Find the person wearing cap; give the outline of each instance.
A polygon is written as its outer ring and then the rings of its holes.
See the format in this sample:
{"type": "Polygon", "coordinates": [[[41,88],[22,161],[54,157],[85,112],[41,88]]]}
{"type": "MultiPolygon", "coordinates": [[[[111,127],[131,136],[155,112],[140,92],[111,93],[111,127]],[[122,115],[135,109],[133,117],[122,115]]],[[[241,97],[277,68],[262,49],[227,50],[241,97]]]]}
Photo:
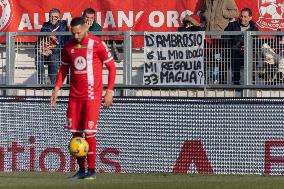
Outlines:
{"type": "Polygon", "coordinates": [[[183,26],[180,27],[179,26],[178,31],[182,32],[189,31],[202,31],[202,28],[201,28],[199,23],[193,16],[187,15],[183,18],[182,22],[183,26]]]}

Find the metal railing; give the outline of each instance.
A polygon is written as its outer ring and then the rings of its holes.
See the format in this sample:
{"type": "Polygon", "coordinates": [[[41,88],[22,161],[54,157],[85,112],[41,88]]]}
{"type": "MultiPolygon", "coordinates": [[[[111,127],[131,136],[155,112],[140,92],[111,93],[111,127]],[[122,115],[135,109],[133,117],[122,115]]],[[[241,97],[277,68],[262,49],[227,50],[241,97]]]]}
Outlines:
{"type": "MultiPolygon", "coordinates": [[[[248,97],[277,96],[275,97],[283,96],[282,91],[284,81],[282,77],[282,54],[284,57],[284,44],[282,48],[282,38],[284,32],[206,32],[204,60],[205,85],[199,86],[186,85],[178,86],[143,86],[144,56],[143,40],[144,32],[95,32],[94,34],[101,37],[106,42],[117,62],[117,95],[176,96],[234,97],[241,96],[248,97]],[[240,50],[234,46],[232,41],[235,36],[240,36],[243,40],[243,51],[240,56],[236,56],[235,50],[240,50]],[[240,68],[240,79],[237,84],[234,80],[235,70],[233,69],[235,61],[244,61],[240,68]],[[272,49],[272,53],[268,50],[272,49]]],[[[53,85],[49,82],[41,83],[38,80],[37,60],[38,52],[38,37],[44,36],[57,35],[70,36],[70,32],[54,32],[50,33],[34,32],[10,32],[8,33],[0,33],[0,37],[3,37],[4,41],[0,47],[0,85],[1,87],[0,94],[5,95],[49,95],[53,85]],[[6,89],[10,89],[8,93],[6,89]]],[[[48,78],[47,67],[45,64],[44,77],[48,78]]],[[[103,80],[107,81],[107,71],[104,71],[103,80]]],[[[68,83],[64,88],[68,89],[68,83]]],[[[62,95],[67,95],[67,92],[62,95]]],[[[60,64],[60,57],[58,61],[60,64]]]]}

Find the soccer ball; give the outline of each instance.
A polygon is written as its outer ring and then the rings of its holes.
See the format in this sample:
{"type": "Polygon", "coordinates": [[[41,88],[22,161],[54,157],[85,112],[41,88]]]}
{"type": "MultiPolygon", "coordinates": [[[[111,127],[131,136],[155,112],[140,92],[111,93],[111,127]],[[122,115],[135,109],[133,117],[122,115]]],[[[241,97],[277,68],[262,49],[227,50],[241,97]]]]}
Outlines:
{"type": "Polygon", "coordinates": [[[70,154],[71,154],[76,157],[83,157],[87,156],[88,151],[89,149],[89,145],[87,141],[86,142],[85,138],[79,137],[76,137],[72,138],[69,144],[69,150],[70,154]]]}

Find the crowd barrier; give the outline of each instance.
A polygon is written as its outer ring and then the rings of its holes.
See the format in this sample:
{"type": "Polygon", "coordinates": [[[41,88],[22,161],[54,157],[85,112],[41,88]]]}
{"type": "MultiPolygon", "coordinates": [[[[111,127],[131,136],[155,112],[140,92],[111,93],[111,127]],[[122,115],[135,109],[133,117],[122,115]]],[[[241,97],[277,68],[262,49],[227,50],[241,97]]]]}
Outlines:
{"type": "MultiPolygon", "coordinates": [[[[277,86],[283,86],[284,59],[283,57],[284,47],[282,38],[283,32],[205,32],[204,55],[204,85],[201,92],[192,90],[185,92],[179,92],[173,96],[193,96],[200,97],[205,96],[210,97],[214,96],[219,97],[236,97],[241,96],[260,97],[275,96],[270,90],[267,94],[264,89],[249,93],[249,86],[254,86],[273,89],[277,86]],[[232,66],[237,60],[245,62],[240,71],[240,85],[235,85],[232,76],[232,66]],[[234,51],[239,49],[232,44],[233,36],[241,36],[243,39],[243,55],[235,57],[234,51]],[[207,88],[213,88],[223,89],[207,94],[207,88]],[[241,91],[242,93],[238,94],[239,90],[230,91],[231,85],[235,89],[247,89],[241,91]]],[[[36,67],[37,63],[41,61],[40,56],[40,42],[38,38],[48,35],[71,35],[67,32],[57,33],[49,33],[31,32],[29,33],[0,33],[1,37],[6,37],[6,42],[0,46],[0,51],[1,55],[0,60],[0,85],[11,86],[41,86],[43,87],[51,85],[47,72],[47,62],[44,68],[44,73],[39,73],[36,67]],[[37,77],[41,74],[45,78],[45,82],[40,82],[37,77]],[[33,41],[27,42],[26,37],[33,38],[33,41]]],[[[144,53],[143,40],[144,32],[97,32],[93,34],[101,37],[108,45],[117,63],[117,74],[116,85],[132,86],[143,85],[144,63],[144,53]]],[[[190,85],[183,85],[183,89],[191,89],[197,87],[190,85]]],[[[107,71],[104,69],[103,78],[105,83],[107,80],[107,71]]],[[[145,94],[155,97],[155,92],[149,91],[145,94]]],[[[281,91],[276,91],[278,97],[283,96],[281,91]]],[[[11,95],[26,95],[20,92],[16,92],[11,95]]],[[[133,93],[137,96],[142,95],[141,91],[133,93]]],[[[57,62],[60,63],[60,55],[57,62]]],[[[66,83],[68,86],[68,79],[66,83]]]]}

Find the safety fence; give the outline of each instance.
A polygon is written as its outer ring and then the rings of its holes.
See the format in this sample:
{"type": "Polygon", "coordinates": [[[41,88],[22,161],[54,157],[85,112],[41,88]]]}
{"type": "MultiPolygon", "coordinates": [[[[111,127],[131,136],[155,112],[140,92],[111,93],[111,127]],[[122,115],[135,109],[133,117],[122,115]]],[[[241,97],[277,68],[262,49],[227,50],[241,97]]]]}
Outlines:
{"type": "MultiPolygon", "coordinates": [[[[282,87],[274,87],[283,85],[284,60],[283,55],[284,45],[283,32],[206,32],[204,51],[204,70],[205,84],[202,86],[182,85],[183,90],[162,90],[158,91],[150,89],[123,94],[137,96],[141,95],[154,96],[159,95],[166,96],[225,97],[237,97],[244,96],[259,97],[276,96],[281,97],[283,92],[282,87]],[[258,90],[249,87],[254,85],[258,90]],[[236,38],[241,43],[236,43],[236,38]]],[[[58,32],[49,33],[31,32],[29,33],[0,33],[1,36],[6,38],[6,42],[0,46],[0,85],[4,86],[14,86],[41,87],[52,86],[54,80],[55,74],[47,69],[53,69],[48,65],[56,64],[55,69],[59,66],[61,57],[60,53],[52,58],[48,58],[42,54],[46,53],[44,46],[51,44],[49,36],[53,35],[70,37],[70,33],[66,32],[56,33],[58,32]]],[[[101,37],[109,47],[117,63],[117,77],[116,84],[127,86],[143,86],[144,62],[144,44],[143,40],[144,32],[97,32],[93,34],[101,37]]],[[[43,96],[51,92],[40,93],[38,89],[27,93],[37,93],[43,96]]],[[[107,70],[104,70],[103,81],[107,82],[107,70]]],[[[15,90],[11,95],[26,95],[15,90]]],[[[1,90],[1,94],[9,95],[1,90]]],[[[68,85],[68,78],[65,83],[68,85]]],[[[63,47],[59,47],[59,51],[63,47]]]]}
{"type": "MultiPolygon", "coordinates": [[[[283,127],[284,101],[279,98],[260,99],[252,98],[169,98],[121,97],[115,99],[113,108],[101,108],[97,137],[98,142],[97,157],[97,171],[102,172],[137,173],[162,172],[212,174],[253,174],[282,175],[284,168],[284,131],[283,127]]],[[[67,99],[61,97],[57,108],[51,107],[47,98],[6,98],[0,97],[0,171],[75,171],[77,162],[71,158],[66,147],[72,135],[63,129],[65,122],[65,114],[67,103],[67,99]]]]}

